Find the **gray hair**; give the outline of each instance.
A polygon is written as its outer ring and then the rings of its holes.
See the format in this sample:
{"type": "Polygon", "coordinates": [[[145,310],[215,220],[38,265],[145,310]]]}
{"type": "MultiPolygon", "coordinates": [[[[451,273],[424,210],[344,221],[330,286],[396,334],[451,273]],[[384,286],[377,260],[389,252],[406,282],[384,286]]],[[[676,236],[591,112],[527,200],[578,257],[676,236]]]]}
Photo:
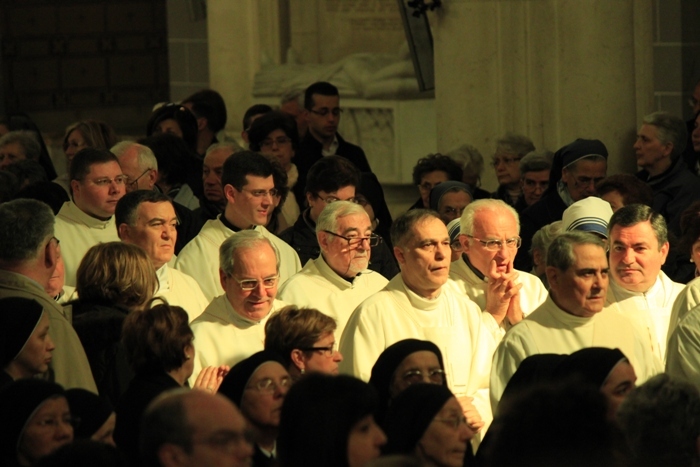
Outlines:
{"type": "Polygon", "coordinates": [[[0,260],[4,263],[18,264],[36,258],[39,250],[45,241],[54,235],[55,218],[53,212],[49,206],[43,202],[31,199],[18,199],[0,204],[0,256],[0,260]]]}
{"type": "Polygon", "coordinates": [[[480,199],[473,202],[466,206],[462,214],[460,222],[460,234],[468,235],[472,235],[474,230],[474,219],[477,213],[481,211],[492,211],[490,212],[504,211],[512,215],[517,225],[518,233],[520,230],[520,226],[519,217],[515,209],[503,201],[496,199],[480,199]]]}
{"type": "Polygon", "coordinates": [[[521,159],[519,165],[521,176],[523,176],[528,172],[536,172],[546,170],[550,170],[552,165],[553,153],[547,150],[542,150],[538,151],[534,151],[530,152],[521,159]]]}
{"type": "Polygon", "coordinates": [[[632,455],[633,465],[660,465],[689,466],[694,465],[698,458],[697,449],[697,440],[700,435],[700,395],[697,388],[691,384],[672,379],[669,375],[663,373],[655,376],[629,394],[622,403],[617,412],[617,421],[623,431],[632,455]]]}
{"type": "Polygon", "coordinates": [[[504,136],[497,139],[496,146],[496,152],[502,151],[522,157],[536,149],[531,139],[526,136],[512,133],[508,133],[504,136]]]}
{"type": "Polygon", "coordinates": [[[646,115],[643,119],[643,124],[654,125],[657,129],[657,136],[661,143],[665,145],[670,143],[672,146],[671,158],[674,160],[681,155],[684,150],[687,143],[688,136],[687,129],[685,122],[680,118],[663,111],[659,111],[646,115]]]}
{"type": "Polygon", "coordinates": [[[468,144],[464,144],[445,154],[455,160],[462,163],[463,172],[469,175],[480,176],[484,168],[484,162],[483,157],[477,148],[468,144]]]}
{"type": "Polygon", "coordinates": [[[32,160],[38,161],[41,153],[41,146],[33,132],[21,130],[18,131],[12,131],[0,137],[0,148],[15,143],[20,143],[24,149],[25,157],[32,160]]]}
{"type": "Polygon", "coordinates": [[[234,265],[234,255],[237,251],[254,249],[262,244],[266,244],[270,246],[274,252],[276,260],[276,267],[279,272],[280,259],[279,252],[272,242],[260,232],[254,229],[245,230],[235,233],[224,241],[219,248],[219,253],[220,269],[228,276],[233,275],[234,265]]]}
{"type": "Polygon", "coordinates": [[[588,232],[580,231],[568,231],[556,236],[547,250],[546,257],[546,265],[554,267],[562,271],[568,270],[575,262],[574,247],[581,245],[592,245],[600,247],[605,252],[605,243],[596,235],[588,232]]]}
{"type": "Polygon", "coordinates": [[[611,232],[616,225],[622,227],[630,227],[643,222],[649,221],[659,245],[659,250],[668,240],[668,230],[666,222],[663,216],[655,211],[649,206],[642,204],[629,204],[617,210],[612,216],[608,224],[608,237],[612,243],[611,232]]]}
{"type": "Polygon", "coordinates": [[[412,228],[418,224],[434,218],[442,223],[436,211],[425,209],[414,209],[406,212],[394,220],[390,229],[390,236],[394,246],[404,247],[407,240],[413,237],[412,228]]]}
{"type": "Polygon", "coordinates": [[[244,149],[235,142],[219,142],[221,143],[216,143],[209,146],[206,151],[205,156],[206,157],[212,152],[216,150],[230,148],[231,150],[231,155],[244,149]]]}
{"type": "Polygon", "coordinates": [[[185,452],[190,453],[192,449],[193,428],[189,422],[185,405],[185,399],[196,392],[185,388],[177,388],[162,393],[149,404],[143,415],[140,427],[140,452],[146,466],[159,466],[158,451],[163,444],[173,444],[181,447],[185,452]]]}
{"type": "Polygon", "coordinates": [[[369,218],[366,211],[361,205],[347,201],[337,201],[327,205],[322,211],[317,220],[315,232],[318,233],[324,230],[335,232],[338,227],[338,220],[343,217],[351,215],[364,215],[369,218]]]}
{"type": "Polygon", "coordinates": [[[139,169],[143,171],[150,169],[158,170],[158,165],[157,160],[152,150],[147,146],[131,141],[122,141],[113,146],[110,151],[117,156],[118,159],[121,159],[125,152],[133,148],[136,149],[137,158],[139,169]]]}
{"type": "Polygon", "coordinates": [[[305,94],[304,89],[291,89],[283,94],[280,100],[280,104],[283,105],[291,101],[296,101],[298,104],[300,109],[304,109],[304,100],[305,94]]]}
{"type": "Polygon", "coordinates": [[[558,220],[546,225],[541,228],[533,235],[530,254],[537,250],[541,251],[545,259],[545,265],[546,263],[546,254],[548,249],[555,237],[562,233],[562,221],[558,220]]]}

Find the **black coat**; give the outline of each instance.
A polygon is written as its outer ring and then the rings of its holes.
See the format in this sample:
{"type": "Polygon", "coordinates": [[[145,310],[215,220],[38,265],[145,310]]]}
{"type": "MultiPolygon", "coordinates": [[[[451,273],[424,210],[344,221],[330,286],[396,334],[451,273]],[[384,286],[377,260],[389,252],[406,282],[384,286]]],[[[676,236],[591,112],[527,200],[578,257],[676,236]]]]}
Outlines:
{"type": "Polygon", "coordinates": [[[544,226],[558,220],[562,219],[563,214],[567,207],[556,189],[552,189],[543,195],[540,200],[523,211],[520,217],[520,235],[522,239],[522,244],[518,252],[514,262],[514,267],[521,271],[530,271],[532,268],[532,260],[529,252],[532,242],[532,238],[537,231],[544,226]]]}

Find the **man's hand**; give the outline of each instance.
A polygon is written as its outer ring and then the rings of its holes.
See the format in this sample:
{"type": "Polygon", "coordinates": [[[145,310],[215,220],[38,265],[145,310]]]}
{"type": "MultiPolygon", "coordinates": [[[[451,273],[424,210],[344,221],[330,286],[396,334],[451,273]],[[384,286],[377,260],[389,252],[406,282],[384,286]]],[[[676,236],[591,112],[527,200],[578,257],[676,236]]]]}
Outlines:
{"type": "Polygon", "coordinates": [[[519,321],[522,317],[522,312],[520,311],[519,294],[522,284],[517,283],[518,273],[514,268],[510,262],[505,273],[498,272],[495,259],[491,261],[489,274],[487,276],[487,285],[485,293],[486,297],[486,306],[485,310],[493,316],[497,323],[501,324],[506,317],[511,324],[515,324],[513,320],[519,321]]]}
{"type": "Polygon", "coordinates": [[[455,396],[462,407],[463,413],[467,421],[468,428],[474,433],[470,437],[470,438],[482,428],[485,424],[482,419],[476,408],[473,404],[473,398],[468,396],[455,396]]]}

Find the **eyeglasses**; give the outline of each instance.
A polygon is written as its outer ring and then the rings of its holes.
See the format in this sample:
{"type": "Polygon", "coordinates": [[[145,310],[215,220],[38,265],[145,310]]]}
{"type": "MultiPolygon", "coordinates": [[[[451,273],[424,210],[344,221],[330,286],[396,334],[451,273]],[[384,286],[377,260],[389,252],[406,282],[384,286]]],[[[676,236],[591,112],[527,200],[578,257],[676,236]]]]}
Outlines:
{"type": "Polygon", "coordinates": [[[364,207],[371,204],[369,202],[364,195],[357,194],[354,199],[356,204],[358,204],[364,207]]]}
{"type": "MultiPolygon", "coordinates": [[[[410,385],[425,382],[424,373],[420,370],[408,370],[402,377],[403,380],[410,385]]],[[[438,368],[434,368],[427,371],[427,376],[430,382],[436,384],[444,384],[445,378],[445,373],[442,369],[438,368]]]]}
{"type": "Polygon", "coordinates": [[[514,237],[504,240],[482,240],[477,238],[470,235],[465,235],[468,237],[478,241],[484,246],[486,250],[491,251],[499,251],[505,247],[509,248],[516,249],[520,247],[522,243],[521,237],[514,237]]]}
{"type": "Polygon", "coordinates": [[[289,388],[291,385],[291,378],[287,376],[288,377],[283,377],[277,382],[270,378],[266,378],[262,379],[251,385],[246,387],[246,389],[254,389],[262,393],[271,394],[276,392],[280,388],[289,388]]]}
{"type": "Polygon", "coordinates": [[[450,243],[450,246],[452,250],[457,252],[462,251],[463,248],[459,239],[456,239],[450,243]]]}
{"type": "Polygon", "coordinates": [[[374,247],[378,246],[381,242],[381,237],[375,234],[371,234],[370,236],[366,237],[346,237],[338,234],[331,231],[325,230],[321,230],[326,233],[343,239],[347,241],[349,246],[356,246],[360,245],[363,241],[368,241],[370,247],[374,247]]]}
{"type": "Polygon", "coordinates": [[[542,189],[546,189],[549,185],[549,181],[538,181],[530,179],[524,178],[526,179],[523,179],[524,186],[528,187],[529,188],[533,188],[538,187],[542,189]]]}
{"type": "Polygon", "coordinates": [[[466,417],[462,415],[460,416],[449,417],[443,418],[435,418],[432,420],[444,423],[453,428],[458,429],[461,424],[468,425],[466,417]]]}
{"type": "Polygon", "coordinates": [[[460,217],[466,206],[461,208],[456,208],[449,206],[447,206],[442,209],[442,214],[449,215],[454,215],[458,217],[460,217]]]}
{"type": "Polygon", "coordinates": [[[113,182],[119,185],[124,185],[126,181],[127,177],[123,175],[119,175],[113,179],[105,177],[94,180],[87,180],[98,187],[103,187],[110,186],[113,182]]]}
{"type": "MultiPolygon", "coordinates": [[[[140,175],[135,179],[133,181],[127,181],[126,184],[126,188],[130,191],[136,190],[138,181],[146,174],[150,172],[152,169],[148,168],[150,169],[147,169],[140,175]]],[[[127,179],[128,180],[128,176],[127,179]]]]}
{"type": "Polygon", "coordinates": [[[331,114],[335,117],[339,117],[340,115],[344,110],[345,109],[337,108],[331,109],[325,108],[318,110],[311,109],[309,110],[312,114],[313,113],[322,117],[325,117],[331,114]]]}
{"type": "Polygon", "coordinates": [[[316,351],[320,352],[326,357],[331,357],[335,354],[336,350],[336,344],[335,342],[329,346],[323,347],[314,347],[300,348],[299,350],[312,352],[310,351],[316,351]]]}
{"type": "Polygon", "coordinates": [[[278,190],[274,188],[269,190],[249,190],[245,188],[243,188],[239,191],[243,191],[248,193],[252,196],[256,198],[262,198],[268,196],[272,198],[276,197],[278,194],[278,190]]]}
{"type": "Polygon", "coordinates": [[[279,147],[287,144],[291,142],[291,138],[285,136],[281,136],[274,139],[270,138],[263,140],[260,145],[261,148],[271,148],[275,144],[279,147]]]}
{"type": "MultiPolygon", "coordinates": [[[[242,290],[247,291],[258,289],[260,281],[255,279],[246,279],[240,280],[233,276],[229,276],[237,282],[242,290]]],[[[271,289],[276,285],[280,275],[276,275],[266,278],[262,279],[262,284],[265,289],[271,289]]]]}
{"type": "Polygon", "coordinates": [[[357,204],[356,198],[353,197],[342,200],[334,196],[327,196],[326,198],[322,198],[321,196],[316,195],[317,198],[321,200],[327,204],[331,204],[338,201],[346,201],[357,204]]]}
{"type": "Polygon", "coordinates": [[[442,182],[438,182],[434,184],[433,184],[429,182],[422,182],[424,183],[418,185],[419,190],[426,192],[427,192],[431,191],[434,187],[440,184],[442,182]]]}
{"type": "Polygon", "coordinates": [[[508,158],[506,157],[502,158],[494,158],[490,164],[492,167],[496,167],[501,163],[508,165],[519,162],[521,158],[508,158]]]}

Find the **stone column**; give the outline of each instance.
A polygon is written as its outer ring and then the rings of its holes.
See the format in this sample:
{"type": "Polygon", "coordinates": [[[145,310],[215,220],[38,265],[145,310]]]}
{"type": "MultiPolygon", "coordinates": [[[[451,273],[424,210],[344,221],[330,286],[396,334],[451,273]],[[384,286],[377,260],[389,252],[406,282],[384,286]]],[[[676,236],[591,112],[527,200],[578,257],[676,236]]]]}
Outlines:
{"type": "MultiPolygon", "coordinates": [[[[495,148],[495,139],[509,131],[528,135],[538,147],[554,151],[578,137],[601,139],[610,153],[608,174],[635,171],[634,156],[631,148],[641,116],[653,110],[652,55],[652,17],[651,0],[448,0],[431,18],[435,43],[436,107],[439,150],[446,151],[466,142],[479,148],[488,164],[495,148]]],[[[497,184],[492,170],[487,164],[482,178],[485,188],[494,190],[497,184]]]]}

